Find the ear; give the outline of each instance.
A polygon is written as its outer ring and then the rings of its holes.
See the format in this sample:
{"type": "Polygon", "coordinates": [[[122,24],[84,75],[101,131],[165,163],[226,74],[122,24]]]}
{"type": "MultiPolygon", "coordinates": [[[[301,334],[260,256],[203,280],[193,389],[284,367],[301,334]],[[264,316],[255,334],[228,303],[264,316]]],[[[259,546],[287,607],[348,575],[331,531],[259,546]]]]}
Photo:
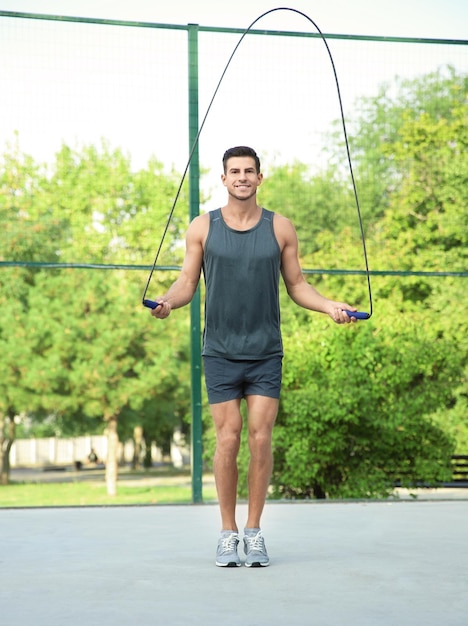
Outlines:
{"type": "Polygon", "coordinates": [[[262,184],[263,180],[263,173],[259,173],[258,176],[258,185],[260,186],[262,184]]]}
{"type": "Polygon", "coordinates": [[[224,174],[221,175],[221,180],[224,186],[226,186],[226,175],[224,174]]]}

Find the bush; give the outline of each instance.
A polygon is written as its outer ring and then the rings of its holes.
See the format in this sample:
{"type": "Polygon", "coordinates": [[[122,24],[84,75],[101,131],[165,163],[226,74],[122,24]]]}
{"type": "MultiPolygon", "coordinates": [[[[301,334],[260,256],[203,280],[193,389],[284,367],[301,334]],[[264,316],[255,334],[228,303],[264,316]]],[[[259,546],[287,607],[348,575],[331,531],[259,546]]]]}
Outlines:
{"type": "Polygon", "coordinates": [[[383,497],[391,492],[396,481],[404,485],[419,483],[433,484],[450,478],[450,459],[454,449],[454,443],[430,417],[433,412],[451,401],[449,381],[456,375],[459,364],[456,347],[420,319],[400,316],[396,322],[376,332],[371,322],[341,329],[337,329],[319,320],[311,320],[304,331],[297,329],[286,341],[285,373],[281,404],[274,436],[275,463],[272,481],[275,497],[299,498],[350,497],[383,497]]]}

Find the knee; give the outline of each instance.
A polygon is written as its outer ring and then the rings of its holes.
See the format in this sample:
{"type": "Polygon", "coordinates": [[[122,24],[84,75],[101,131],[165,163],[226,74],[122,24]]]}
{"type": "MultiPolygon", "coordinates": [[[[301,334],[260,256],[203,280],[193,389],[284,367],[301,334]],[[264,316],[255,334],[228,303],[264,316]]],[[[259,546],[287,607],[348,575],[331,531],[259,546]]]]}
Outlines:
{"type": "Polygon", "coordinates": [[[241,435],[240,430],[234,429],[222,429],[217,432],[217,449],[224,454],[237,454],[240,446],[240,437],[241,435]]]}
{"type": "Polygon", "coordinates": [[[271,443],[272,435],[271,430],[267,429],[258,429],[260,430],[249,431],[249,445],[251,453],[268,451],[271,447],[271,443]]]}

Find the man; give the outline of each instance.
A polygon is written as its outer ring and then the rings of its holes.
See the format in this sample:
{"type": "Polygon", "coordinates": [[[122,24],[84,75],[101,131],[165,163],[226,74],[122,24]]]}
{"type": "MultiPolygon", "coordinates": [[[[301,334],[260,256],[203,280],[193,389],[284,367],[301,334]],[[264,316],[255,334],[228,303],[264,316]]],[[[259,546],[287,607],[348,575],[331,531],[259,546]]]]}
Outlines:
{"type": "Polygon", "coordinates": [[[196,217],[189,226],[186,236],[186,253],[180,275],[163,297],[157,299],[158,305],[151,314],[160,319],[166,318],[172,311],[189,303],[197,287],[202,269],[206,286],[205,321],[203,353],[206,386],[216,433],[216,448],[214,458],[214,473],[220,508],[222,526],[217,550],[216,565],[223,567],[241,566],[237,550],[240,537],[235,515],[238,477],[237,462],[242,427],[241,400],[245,398],[248,415],[248,439],[250,454],[248,478],[248,517],[244,532],[245,566],[262,567],[270,565],[260,523],[273,466],[272,447],[272,431],[278,411],[283,350],[280,330],[279,277],[281,272],[289,296],[296,304],[307,309],[327,314],[338,324],[354,321],[343,310],[357,310],[347,304],[326,299],[305,281],[300,267],[296,232],[290,220],[258,206],[256,195],[263,178],[257,153],[249,147],[239,146],[226,151],[224,155],[222,181],[229,195],[224,207],[196,217]]]}

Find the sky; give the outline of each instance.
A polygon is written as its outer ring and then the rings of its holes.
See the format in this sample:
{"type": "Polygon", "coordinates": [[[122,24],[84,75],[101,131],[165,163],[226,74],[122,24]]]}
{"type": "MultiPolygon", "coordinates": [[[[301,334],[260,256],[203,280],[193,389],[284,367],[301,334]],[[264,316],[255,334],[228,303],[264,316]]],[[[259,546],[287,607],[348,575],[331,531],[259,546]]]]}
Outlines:
{"type": "MultiPolygon", "coordinates": [[[[94,143],[103,137],[129,154],[135,167],[143,167],[152,154],[181,173],[188,159],[186,49],[186,31],[135,29],[15,19],[0,17],[0,82],[3,86],[0,102],[0,145],[4,146],[18,132],[21,147],[40,160],[50,160],[62,141],[76,145],[94,143]]],[[[200,136],[200,163],[210,172],[205,178],[205,191],[213,196],[210,201],[218,206],[225,191],[219,186],[220,160],[225,148],[244,142],[261,150],[267,162],[295,159],[317,162],[324,134],[339,114],[338,101],[331,66],[322,42],[318,40],[251,36],[243,41],[226,75],[200,136]]],[[[10,11],[151,22],[160,24],[213,26],[245,29],[262,14],[279,6],[302,11],[316,23],[323,33],[450,39],[467,39],[468,4],[466,0],[301,0],[277,5],[265,0],[239,0],[235,2],[174,0],[0,0],[0,11],[10,11]]],[[[346,115],[351,117],[356,98],[375,95],[379,86],[397,76],[411,78],[431,70],[448,61],[463,71],[468,71],[468,46],[433,46],[350,43],[334,39],[329,41],[337,71],[346,115]]],[[[200,123],[239,35],[200,35],[200,123]]],[[[254,26],[261,29],[315,32],[311,23],[293,11],[280,10],[270,13],[254,26]]]]}

